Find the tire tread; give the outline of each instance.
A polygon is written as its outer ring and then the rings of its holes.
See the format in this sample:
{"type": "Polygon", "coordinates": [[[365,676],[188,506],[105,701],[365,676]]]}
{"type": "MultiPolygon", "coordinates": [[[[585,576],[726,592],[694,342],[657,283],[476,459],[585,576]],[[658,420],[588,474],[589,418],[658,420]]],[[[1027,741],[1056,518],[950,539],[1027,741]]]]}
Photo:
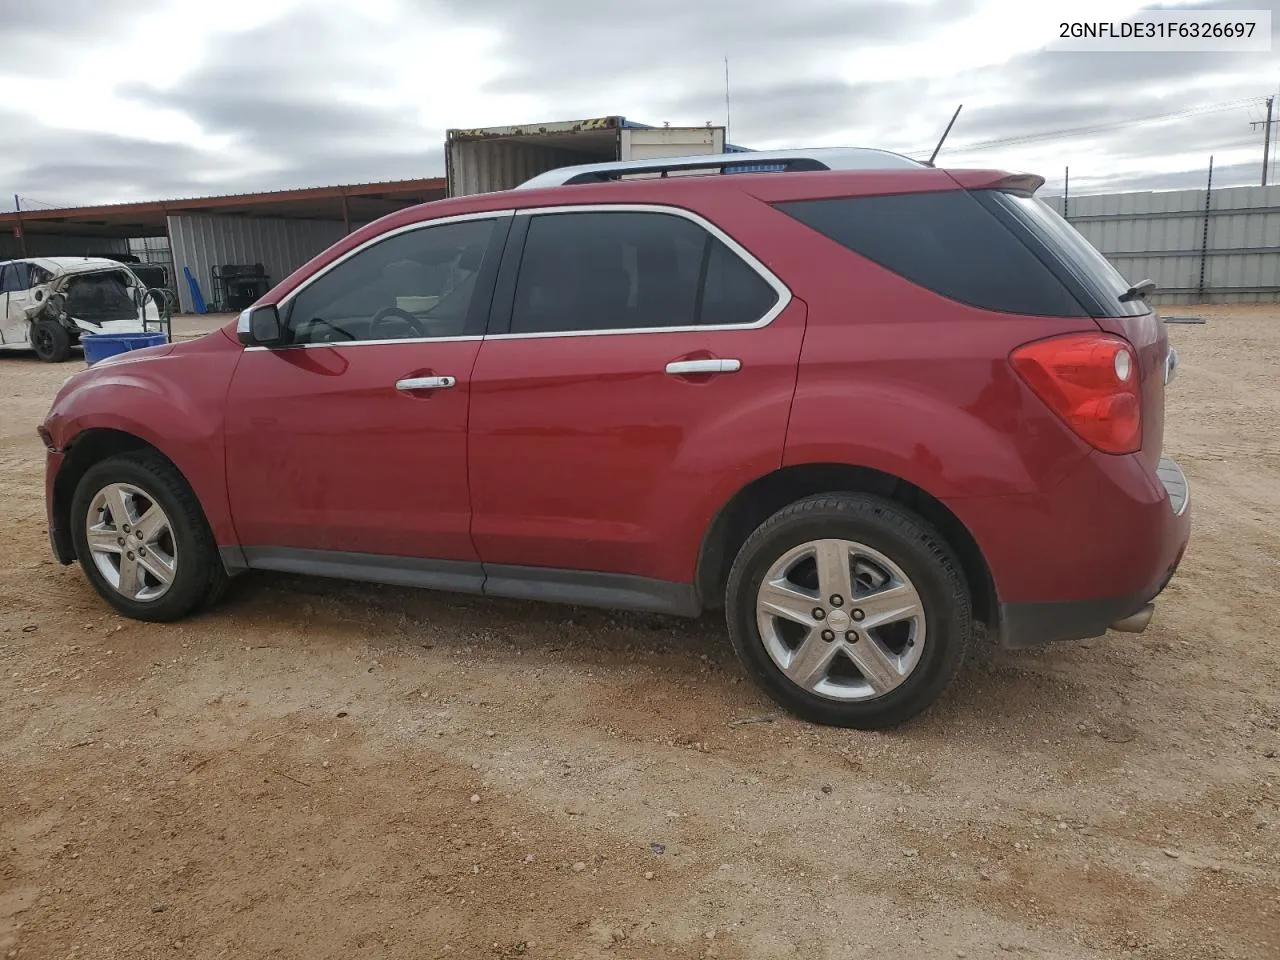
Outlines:
{"type": "MultiPolygon", "coordinates": [[[[147,474],[157,493],[167,493],[183,513],[190,540],[184,545],[184,553],[191,556],[198,572],[192,582],[179,594],[166,595],[153,605],[132,604],[91,575],[91,580],[100,594],[119,611],[132,618],[162,622],[173,621],[216,603],[225,592],[230,579],[219,557],[216,540],[194,492],[178,470],[163,455],[153,450],[139,450],[113,455],[89,468],[81,482],[82,486],[97,471],[104,470],[116,463],[127,463],[147,474]]],[[[72,516],[73,532],[83,526],[83,518],[72,516]]],[[[72,504],[79,504],[83,500],[78,490],[72,504]]]]}
{"type": "Polygon", "coordinates": [[[974,631],[971,593],[958,559],[943,537],[926,521],[890,499],[868,494],[830,493],[807,497],[783,507],[761,524],[744,542],[731,567],[726,588],[726,619],[733,648],[750,675],[773,699],[804,718],[824,724],[869,729],[881,729],[899,725],[927,708],[954,678],[967,655],[974,631]],[[801,523],[843,519],[870,522],[916,545],[929,555],[943,584],[948,616],[948,643],[952,646],[940,672],[930,678],[920,697],[896,702],[889,709],[864,709],[875,701],[847,705],[823,700],[803,691],[788,692],[758,664],[746,645],[759,642],[754,636],[754,597],[748,598],[752,636],[745,636],[735,609],[745,572],[768,542],[787,528],[801,523]]]}

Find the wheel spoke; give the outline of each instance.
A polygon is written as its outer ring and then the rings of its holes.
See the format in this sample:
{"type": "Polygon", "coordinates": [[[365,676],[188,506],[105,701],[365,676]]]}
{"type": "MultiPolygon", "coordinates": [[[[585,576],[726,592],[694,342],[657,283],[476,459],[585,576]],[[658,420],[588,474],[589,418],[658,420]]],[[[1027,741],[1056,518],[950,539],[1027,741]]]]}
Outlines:
{"type": "Polygon", "coordinates": [[[824,602],[837,595],[847,600],[852,593],[849,549],[845,541],[831,540],[822,540],[815,545],[815,560],[817,567],[819,590],[824,602]]]}
{"type": "Polygon", "coordinates": [[[843,651],[855,665],[864,678],[877,694],[883,693],[897,686],[902,681],[902,675],[892,654],[876,639],[869,635],[864,635],[855,643],[843,643],[843,651]]]}
{"type": "Polygon", "coordinates": [[[136,554],[122,553],[120,557],[119,568],[119,592],[127,598],[135,599],[142,589],[141,570],[136,559],[136,554]]]}
{"type": "Polygon", "coordinates": [[[923,614],[922,602],[917,592],[911,585],[904,583],[894,583],[889,586],[868,595],[856,598],[852,605],[863,612],[864,618],[859,625],[864,631],[923,614]]]}
{"type": "Polygon", "coordinates": [[[811,628],[815,622],[812,613],[818,602],[817,598],[800,589],[784,579],[766,580],[761,586],[758,597],[759,608],[767,612],[811,628]]]}
{"type": "Polygon", "coordinates": [[[131,496],[122,484],[113,484],[104,492],[107,506],[110,511],[114,525],[119,530],[122,526],[133,522],[129,503],[131,496]]]}
{"type": "Polygon", "coordinates": [[[120,536],[116,531],[100,528],[90,528],[86,533],[87,544],[91,552],[117,554],[122,552],[122,548],[117,541],[120,536]]]}
{"type": "Polygon", "coordinates": [[[136,562],[164,585],[168,586],[172,582],[175,572],[173,563],[163,556],[153,551],[149,551],[145,556],[139,555],[136,562]]]}
{"type": "Polygon", "coordinates": [[[821,630],[815,627],[809,633],[792,655],[785,671],[790,679],[804,688],[811,689],[826,677],[831,663],[839,649],[838,643],[824,641],[821,636],[821,630]]]}
{"type": "Polygon", "coordinates": [[[135,531],[142,534],[141,541],[149,545],[155,542],[162,533],[169,528],[167,518],[159,506],[153,503],[137,520],[135,525],[135,531]]]}

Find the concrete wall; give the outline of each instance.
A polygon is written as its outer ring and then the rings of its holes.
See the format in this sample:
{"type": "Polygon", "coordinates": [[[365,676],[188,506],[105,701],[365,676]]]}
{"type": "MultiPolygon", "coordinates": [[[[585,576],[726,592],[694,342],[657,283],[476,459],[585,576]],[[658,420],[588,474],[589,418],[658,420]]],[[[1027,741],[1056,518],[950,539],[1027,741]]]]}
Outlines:
{"type": "MultiPolygon", "coordinates": [[[[1067,219],[1133,283],[1149,277],[1159,285],[1154,301],[1164,305],[1203,302],[1276,302],[1280,297],[1280,186],[1213,189],[1206,219],[1206,191],[1200,190],[1125,193],[1068,198],[1067,219]]],[[[1043,198],[1062,214],[1062,196],[1043,198]]]]}
{"type": "Polygon", "coordinates": [[[174,281],[182,312],[191,312],[194,308],[190,289],[183,269],[188,266],[199,285],[206,304],[213,307],[212,266],[263,263],[271,286],[343,237],[344,227],[342,221],[325,221],[183,215],[167,217],[173,263],[174,281]]]}

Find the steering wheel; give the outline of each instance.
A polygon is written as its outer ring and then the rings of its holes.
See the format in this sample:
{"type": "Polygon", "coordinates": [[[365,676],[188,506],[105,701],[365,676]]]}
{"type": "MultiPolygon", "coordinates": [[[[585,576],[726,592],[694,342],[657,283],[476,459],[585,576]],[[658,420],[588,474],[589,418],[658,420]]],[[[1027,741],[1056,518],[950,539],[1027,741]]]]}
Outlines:
{"type": "Polygon", "coordinates": [[[425,337],[426,333],[422,328],[416,317],[401,308],[394,306],[388,306],[378,311],[371,320],[369,332],[370,339],[393,339],[378,336],[378,328],[388,319],[392,317],[399,318],[409,325],[415,336],[420,337],[425,337]]]}

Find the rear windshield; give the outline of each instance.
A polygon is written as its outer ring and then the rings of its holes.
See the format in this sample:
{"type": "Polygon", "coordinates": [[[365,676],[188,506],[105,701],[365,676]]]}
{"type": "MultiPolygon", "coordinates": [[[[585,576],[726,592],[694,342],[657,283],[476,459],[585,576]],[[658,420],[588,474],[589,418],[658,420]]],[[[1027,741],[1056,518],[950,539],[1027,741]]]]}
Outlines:
{"type": "Polygon", "coordinates": [[[1130,288],[1130,282],[1074,227],[1045,202],[1029,194],[1006,191],[986,191],[998,205],[1009,212],[1045,246],[1050,254],[1061,261],[1076,282],[1087,289],[1091,299],[1096,301],[1096,315],[1113,317],[1142,315],[1151,312],[1151,306],[1142,300],[1123,302],[1118,298],[1130,288]]]}

